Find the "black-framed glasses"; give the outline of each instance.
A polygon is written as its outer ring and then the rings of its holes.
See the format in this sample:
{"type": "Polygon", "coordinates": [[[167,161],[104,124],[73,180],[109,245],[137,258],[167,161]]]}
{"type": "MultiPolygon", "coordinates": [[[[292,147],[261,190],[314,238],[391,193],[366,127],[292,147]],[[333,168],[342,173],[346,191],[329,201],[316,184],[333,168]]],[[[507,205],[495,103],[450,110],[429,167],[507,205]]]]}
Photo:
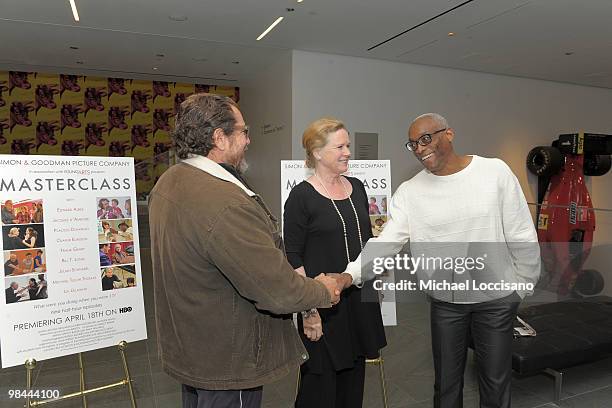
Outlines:
{"type": "Polygon", "coordinates": [[[449,128],[444,128],[431,133],[426,133],[421,136],[415,141],[409,141],[405,143],[405,146],[408,151],[414,151],[417,149],[418,145],[425,146],[431,143],[432,141],[432,136],[439,133],[447,130],[449,128]]]}

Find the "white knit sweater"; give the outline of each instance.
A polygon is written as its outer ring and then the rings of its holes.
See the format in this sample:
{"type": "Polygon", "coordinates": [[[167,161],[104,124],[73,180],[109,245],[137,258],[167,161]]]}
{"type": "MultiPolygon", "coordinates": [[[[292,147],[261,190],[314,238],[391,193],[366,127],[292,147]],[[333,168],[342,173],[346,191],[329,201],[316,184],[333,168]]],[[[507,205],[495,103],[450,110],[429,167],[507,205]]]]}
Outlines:
{"type": "MultiPolygon", "coordinates": [[[[494,158],[485,158],[474,155],[469,165],[459,172],[445,176],[437,176],[424,169],[411,179],[401,184],[390,201],[388,220],[380,236],[369,240],[364,251],[368,251],[368,246],[376,246],[376,256],[393,256],[410,240],[411,248],[419,242],[428,243],[498,242],[517,243],[537,243],[537,235],[526,200],[516,177],[502,160],[494,158]]],[[[536,283],[540,272],[539,249],[537,245],[518,246],[510,249],[515,274],[511,281],[536,283]]],[[[361,257],[348,265],[346,272],[352,275],[354,284],[361,285],[361,257]]],[[[363,271],[371,269],[366,264],[363,271]]],[[[523,296],[529,293],[518,293],[523,296]]]]}

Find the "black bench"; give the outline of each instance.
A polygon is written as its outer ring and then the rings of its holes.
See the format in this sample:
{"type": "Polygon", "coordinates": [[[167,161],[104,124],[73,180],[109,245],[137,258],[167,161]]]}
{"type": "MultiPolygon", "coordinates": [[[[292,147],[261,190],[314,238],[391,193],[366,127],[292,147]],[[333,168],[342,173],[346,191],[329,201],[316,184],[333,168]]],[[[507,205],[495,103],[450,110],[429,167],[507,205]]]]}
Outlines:
{"type": "Polygon", "coordinates": [[[520,375],[526,376],[544,372],[555,377],[555,401],[559,402],[561,391],[563,373],[561,369],[602,358],[612,353],[612,297],[600,296],[576,301],[567,301],[529,306],[519,310],[519,316],[536,330],[538,336],[532,337],[520,337],[514,339],[512,362],[513,370],[520,375]]]}

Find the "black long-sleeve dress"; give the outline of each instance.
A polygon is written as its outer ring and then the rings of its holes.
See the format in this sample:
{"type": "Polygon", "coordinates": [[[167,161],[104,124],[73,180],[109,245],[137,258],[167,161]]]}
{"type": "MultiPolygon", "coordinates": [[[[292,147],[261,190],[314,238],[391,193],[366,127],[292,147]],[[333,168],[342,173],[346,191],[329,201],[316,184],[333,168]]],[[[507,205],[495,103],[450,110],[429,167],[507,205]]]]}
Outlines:
{"type": "MultiPolygon", "coordinates": [[[[347,266],[346,251],[342,223],[330,200],[319,193],[310,183],[304,181],[293,188],[285,204],[284,215],[284,237],[287,256],[294,269],[304,265],[307,276],[314,277],[321,273],[343,272],[347,266]]],[[[379,303],[362,301],[362,291],[374,291],[370,282],[366,282],[362,290],[353,286],[343,291],[340,303],[330,309],[318,309],[323,325],[323,335],[319,341],[315,342],[308,340],[303,333],[302,320],[298,319],[300,335],[311,357],[302,369],[314,374],[320,374],[322,369],[322,358],[330,358],[335,371],[353,367],[356,359],[361,357],[376,358],[380,351],[386,344],[386,340],[379,303]]],[[[368,208],[368,201],[364,186],[357,178],[347,177],[353,188],[351,197],[359,218],[363,244],[372,236],[368,208]]],[[[357,226],[354,213],[349,200],[334,200],[345,221],[347,230],[350,259],[355,260],[361,251],[357,226]]],[[[366,299],[378,298],[370,293],[366,299]]]]}

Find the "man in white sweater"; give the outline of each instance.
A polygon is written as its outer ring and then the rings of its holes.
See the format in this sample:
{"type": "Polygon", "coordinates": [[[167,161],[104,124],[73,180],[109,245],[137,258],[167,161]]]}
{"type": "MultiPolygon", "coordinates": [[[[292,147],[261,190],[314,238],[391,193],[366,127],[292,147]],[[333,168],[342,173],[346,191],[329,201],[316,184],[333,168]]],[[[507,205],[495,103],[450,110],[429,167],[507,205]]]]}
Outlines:
{"type": "MultiPolygon", "coordinates": [[[[487,263],[486,280],[497,280],[521,287],[532,287],[539,280],[540,260],[536,232],[526,200],[516,177],[503,161],[475,156],[460,156],[454,152],[452,144],[455,134],[441,114],[429,113],[417,117],[410,126],[406,146],[422,164],[426,168],[399,187],[391,199],[388,222],[380,236],[368,242],[362,254],[373,250],[377,257],[394,256],[409,240],[412,254],[423,248],[446,246],[456,249],[460,245],[484,248],[496,254],[487,263]]],[[[511,367],[512,325],[521,298],[529,294],[530,290],[512,290],[506,287],[484,293],[480,291],[467,292],[441,291],[429,292],[431,303],[431,334],[435,371],[434,408],[456,408],[462,406],[465,362],[471,332],[479,374],[480,408],[511,408],[511,367]]],[[[367,279],[371,278],[371,266],[366,260],[362,266],[361,257],[348,265],[346,272],[337,276],[345,286],[362,284],[362,270],[367,279]]],[[[466,278],[455,271],[450,271],[451,279],[466,278]]]]}

